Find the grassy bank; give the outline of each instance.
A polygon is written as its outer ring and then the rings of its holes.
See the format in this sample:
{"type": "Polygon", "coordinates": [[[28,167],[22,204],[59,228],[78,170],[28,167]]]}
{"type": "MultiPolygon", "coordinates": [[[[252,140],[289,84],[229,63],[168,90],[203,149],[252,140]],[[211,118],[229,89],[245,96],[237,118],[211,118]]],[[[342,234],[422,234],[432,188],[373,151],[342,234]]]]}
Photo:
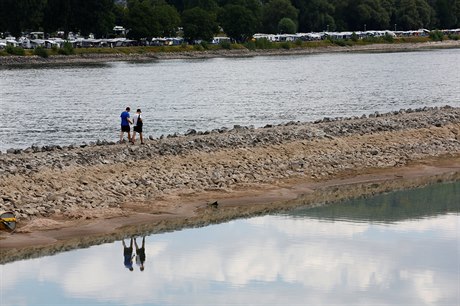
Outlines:
{"type": "Polygon", "coordinates": [[[140,54],[170,53],[187,52],[198,52],[207,51],[226,50],[247,49],[252,51],[257,50],[297,49],[307,49],[322,48],[334,46],[340,46],[347,47],[377,44],[393,44],[416,43],[423,43],[435,40],[429,37],[407,37],[403,38],[381,37],[375,38],[355,39],[331,39],[307,42],[299,40],[294,42],[271,42],[265,39],[239,44],[221,43],[223,44],[214,45],[204,42],[197,45],[189,45],[185,44],[177,46],[139,46],[106,48],[70,48],[65,51],[56,48],[50,49],[39,48],[41,50],[27,50],[17,47],[11,47],[0,51],[0,56],[30,56],[37,55],[43,57],[58,55],[72,55],[111,54],[140,54]]]}

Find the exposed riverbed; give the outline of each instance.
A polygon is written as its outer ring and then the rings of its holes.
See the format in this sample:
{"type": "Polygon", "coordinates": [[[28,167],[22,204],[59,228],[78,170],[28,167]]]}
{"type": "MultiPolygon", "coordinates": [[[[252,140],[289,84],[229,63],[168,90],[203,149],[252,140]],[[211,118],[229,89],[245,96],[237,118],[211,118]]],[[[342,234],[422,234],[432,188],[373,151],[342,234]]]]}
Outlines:
{"type": "MultiPolygon", "coordinates": [[[[19,220],[18,234],[3,237],[2,248],[21,245],[52,244],[63,238],[33,239],[26,233],[41,230],[80,226],[106,219],[103,234],[115,233],[117,227],[146,222],[172,222],[168,227],[181,227],[193,219],[197,223],[265,211],[274,205],[279,209],[287,206],[278,202],[297,198],[301,194],[312,195],[308,203],[322,202],[426,184],[434,180],[457,180],[459,175],[460,141],[460,108],[438,107],[401,111],[358,118],[329,118],[308,123],[293,122],[281,125],[256,129],[239,126],[206,134],[190,131],[188,136],[149,140],[146,145],[106,144],[101,143],[83,147],[65,146],[34,147],[24,150],[12,150],[7,154],[0,154],[0,210],[14,210],[19,220]],[[362,183],[370,183],[364,188],[358,187],[334,188],[329,192],[321,191],[321,187],[362,183]],[[206,203],[215,199],[223,203],[218,209],[220,216],[206,203]],[[121,221],[113,221],[115,217],[122,217],[121,221]],[[252,207],[255,202],[265,204],[252,207]]],[[[61,232],[65,237],[77,237],[83,233],[77,229],[73,234],[61,232]]],[[[87,234],[102,234],[100,230],[86,228],[87,234]]]]}

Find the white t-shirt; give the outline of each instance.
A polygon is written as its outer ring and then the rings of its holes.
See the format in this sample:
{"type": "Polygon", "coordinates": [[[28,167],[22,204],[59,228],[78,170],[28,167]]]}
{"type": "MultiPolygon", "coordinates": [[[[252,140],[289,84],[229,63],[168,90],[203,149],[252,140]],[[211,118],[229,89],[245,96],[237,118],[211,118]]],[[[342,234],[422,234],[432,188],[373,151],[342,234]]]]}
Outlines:
{"type": "Polygon", "coordinates": [[[137,122],[140,115],[141,114],[137,114],[137,112],[133,117],[133,125],[136,126],[137,126],[137,122]]]}

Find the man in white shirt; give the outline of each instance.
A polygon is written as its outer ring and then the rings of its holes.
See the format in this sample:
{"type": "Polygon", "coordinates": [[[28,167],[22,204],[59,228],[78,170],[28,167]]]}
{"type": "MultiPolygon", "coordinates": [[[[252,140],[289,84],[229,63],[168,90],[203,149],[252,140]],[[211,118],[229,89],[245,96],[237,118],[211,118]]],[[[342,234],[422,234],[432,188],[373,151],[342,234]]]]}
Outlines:
{"type": "Polygon", "coordinates": [[[142,130],[143,132],[143,120],[141,117],[141,109],[137,109],[136,113],[133,117],[133,124],[134,126],[133,131],[133,135],[131,140],[133,144],[135,143],[136,139],[136,132],[139,133],[140,141],[141,139],[141,144],[144,144],[143,135],[142,130]]]}

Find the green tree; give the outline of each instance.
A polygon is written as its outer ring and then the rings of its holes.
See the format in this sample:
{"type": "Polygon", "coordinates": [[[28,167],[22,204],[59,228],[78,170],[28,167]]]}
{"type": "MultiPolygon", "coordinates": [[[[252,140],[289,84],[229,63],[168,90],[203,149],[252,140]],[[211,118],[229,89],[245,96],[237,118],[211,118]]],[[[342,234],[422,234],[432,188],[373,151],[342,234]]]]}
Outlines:
{"type": "Polygon", "coordinates": [[[45,15],[44,22],[44,27],[45,31],[49,32],[53,32],[59,30],[65,31],[67,34],[70,30],[74,31],[71,18],[72,18],[72,0],[48,0],[47,5],[44,11],[45,15]]]}
{"type": "Polygon", "coordinates": [[[86,1],[72,0],[72,12],[74,23],[74,31],[80,31],[83,36],[92,33],[98,36],[104,36],[113,29],[115,17],[113,11],[114,4],[113,0],[84,0],[86,1]]]}
{"type": "Polygon", "coordinates": [[[217,13],[219,6],[215,0],[184,0],[184,9],[200,8],[206,11],[214,13],[217,13]]]}
{"type": "Polygon", "coordinates": [[[283,18],[279,21],[278,26],[278,33],[287,34],[292,34],[296,33],[297,29],[297,26],[293,20],[289,18],[283,18]]]}
{"type": "Polygon", "coordinates": [[[114,24],[117,25],[127,26],[128,12],[128,8],[123,5],[117,4],[115,4],[113,9],[114,19],[114,24]]]}
{"type": "Polygon", "coordinates": [[[15,36],[20,36],[22,31],[29,30],[39,30],[42,26],[44,9],[46,5],[46,0],[0,0],[0,24],[2,24],[2,31],[5,30],[10,32],[15,36]]]}
{"type": "Polygon", "coordinates": [[[460,28],[460,0],[456,0],[455,3],[455,7],[454,5],[453,9],[455,12],[455,16],[457,21],[454,27],[455,28],[460,28]]]}
{"type": "Polygon", "coordinates": [[[104,36],[112,30],[115,20],[113,0],[87,0],[83,1],[75,0],[47,0],[47,4],[44,10],[45,17],[43,25],[47,32],[52,32],[58,30],[62,30],[68,33],[69,31],[80,32],[83,36],[92,33],[98,36],[104,36]]]}
{"type": "Polygon", "coordinates": [[[261,18],[262,14],[262,2],[258,0],[222,0],[218,3],[220,3],[220,7],[224,7],[227,5],[238,5],[243,7],[251,11],[257,18],[261,18]]]}
{"type": "Polygon", "coordinates": [[[335,23],[334,17],[333,17],[335,9],[334,5],[327,0],[294,0],[294,4],[299,10],[299,29],[301,32],[320,31],[326,30],[328,27],[331,31],[336,28],[335,23]]]}
{"type": "Polygon", "coordinates": [[[219,30],[216,20],[216,16],[212,13],[198,7],[195,8],[184,10],[182,17],[182,23],[184,34],[185,39],[191,42],[197,40],[201,40],[210,41],[213,37],[219,30]]]}
{"type": "Polygon", "coordinates": [[[177,11],[174,7],[170,5],[165,2],[161,2],[156,4],[153,8],[154,15],[153,16],[154,20],[158,23],[159,27],[159,31],[158,35],[164,37],[170,37],[176,35],[176,31],[179,26],[181,22],[179,13],[177,11]]]}
{"type": "Polygon", "coordinates": [[[339,31],[352,30],[348,25],[348,6],[349,0],[330,0],[331,5],[334,7],[334,11],[332,16],[333,16],[335,24],[335,28],[339,31]]]}
{"type": "Polygon", "coordinates": [[[128,0],[127,6],[128,10],[127,19],[127,27],[129,28],[128,37],[130,38],[140,40],[138,39],[157,36],[160,32],[160,28],[159,24],[155,20],[153,7],[151,2],[147,0],[128,0]]]}
{"type": "Polygon", "coordinates": [[[395,23],[397,23],[398,27],[404,30],[412,30],[422,28],[429,28],[432,26],[434,17],[434,9],[424,0],[399,0],[395,3],[397,8],[395,14],[395,23]]]}
{"type": "Polygon", "coordinates": [[[298,17],[298,10],[291,4],[290,0],[271,0],[263,6],[262,15],[262,22],[263,30],[267,33],[276,33],[278,29],[278,25],[279,21],[283,18],[289,18],[297,23],[298,17]]]}
{"type": "Polygon", "coordinates": [[[219,15],[219,21],[225,33],[230,37],[234,39],[239,42],[245,41],[253,35],[257,31],[259,22],[256,16],[248,9],[240,5],[229,4],[224,7],[219,15]]]}
{"type": "Polygon", "coordinates": [[[349,2],[347,23],[351,30],[363,30],[365,24],[367,29],[380,30],[389,29],[390,22],[391,18],[390,13],[386,10],[382,1],[378,0],[353,0],[349,2]]]}
{"type": "Polygon", "coordinates": [[[171,5],[177,9],[180,14],[183,12],[185,5],[184,0],[166,0],[169,5],[171,5]]]}
{"type": "Polygon", "coordinates": [[[439,27],[444,29],[455,28],[459,24],[458,15],[459,13],[458,8],[460,8],[460,0],[437,0],[435,9],[437,16],[439,20],[439,27]]]}

